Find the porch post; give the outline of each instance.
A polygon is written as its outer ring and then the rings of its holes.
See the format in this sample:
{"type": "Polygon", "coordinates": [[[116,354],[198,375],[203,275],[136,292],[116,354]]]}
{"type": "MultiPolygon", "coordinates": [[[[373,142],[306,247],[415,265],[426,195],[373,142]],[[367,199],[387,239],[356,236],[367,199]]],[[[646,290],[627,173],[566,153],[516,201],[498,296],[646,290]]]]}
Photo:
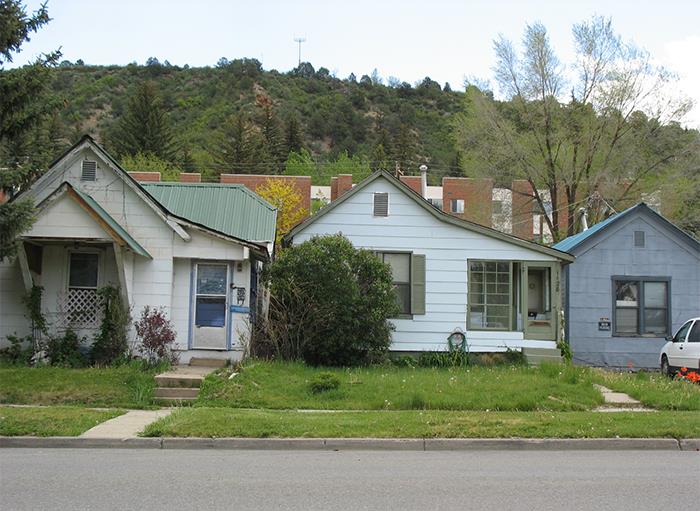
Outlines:
{"type": "Polygon", "coordinates": [[[116,242],[113,242],[113,247],[117,269],[118,278],[123,301],[128,306],[130,305],[127,286],[122,249],[116,242]]]}
{"type": "Polygon", "coordinates": [[[24,246],[24,242],[20,241],[18,251],[18,260],[20,265],[24,286],[26,291],[30,292],[33,286],[33,281],[29,267],[26,252],[24,246]]]}

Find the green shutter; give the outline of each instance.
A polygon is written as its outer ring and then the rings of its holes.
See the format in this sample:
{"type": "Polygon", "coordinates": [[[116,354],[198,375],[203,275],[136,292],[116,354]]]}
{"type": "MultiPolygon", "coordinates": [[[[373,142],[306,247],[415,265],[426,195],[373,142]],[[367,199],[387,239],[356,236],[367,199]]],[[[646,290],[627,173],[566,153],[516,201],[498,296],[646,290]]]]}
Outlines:
{"type": "Polygon", "coordinates": [[[411,313],[420,315],[425,314],[425,274],[426,270],[425,263],[425,255],[412,254],[411,263],[411,313]]]}

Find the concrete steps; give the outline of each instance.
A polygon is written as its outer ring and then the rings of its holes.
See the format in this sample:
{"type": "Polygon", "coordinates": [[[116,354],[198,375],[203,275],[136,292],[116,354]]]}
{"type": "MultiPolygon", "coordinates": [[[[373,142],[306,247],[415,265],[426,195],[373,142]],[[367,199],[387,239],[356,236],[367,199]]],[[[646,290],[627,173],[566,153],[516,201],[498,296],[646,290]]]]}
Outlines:
{"type": "Polygon", "coordinates": [[[538,365],[543,362],[550,362],[559,363],[564,362],[559,349],[539,348],[523,348],[522,351],[529,365],[538,365]]]}
{"type": "Polygon", "coordinates": [[[170,371],[155,376],[156,388],[154,394],[154,399],[163,404],[179,404],[183,402],[193,401],[197,398],[200,387],[206,375],[226,365],[226,360],[210,359],[192,359],[189,366],[176,366],[170,371]]]}

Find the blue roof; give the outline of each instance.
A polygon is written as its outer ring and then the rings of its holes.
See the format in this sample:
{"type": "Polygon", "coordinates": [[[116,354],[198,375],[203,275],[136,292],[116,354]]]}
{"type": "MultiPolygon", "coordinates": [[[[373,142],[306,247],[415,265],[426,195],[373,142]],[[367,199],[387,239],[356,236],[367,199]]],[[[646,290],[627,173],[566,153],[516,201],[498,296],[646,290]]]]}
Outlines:
{"type": "Polygon", "coordinates": [[[577,234],[568,237],[552,246],[552,248],[565,252],[569,252],[598,232],[619,219],[627,215],[632,211],[646,204],[640,203],[619,213],[615,214],[600,222],[594,225],[588,229],[577,234]]]}

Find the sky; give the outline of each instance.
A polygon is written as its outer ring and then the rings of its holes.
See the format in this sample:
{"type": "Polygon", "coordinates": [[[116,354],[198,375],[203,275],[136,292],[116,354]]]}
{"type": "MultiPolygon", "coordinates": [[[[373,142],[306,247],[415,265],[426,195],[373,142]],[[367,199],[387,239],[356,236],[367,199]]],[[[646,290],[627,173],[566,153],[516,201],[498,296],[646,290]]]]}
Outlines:
{"type": "MultiPolygon", "coordinates": [[[[677,74],[679,90],[697,103],[685,121],[689,126],[700,127],[700,2],[688,0],[606,0],[523,0],[457,1],[450,0],[398,1],[336,0],[244,1],[202,0],[48,0],[48,9],[53,21],[38,32],[15,59],[15,65],[23,64],[42,52],[61,47],[63,58],[74,62],[80,58],[87,64],[113,64],[144,63],[150,56],[176,65],[213,66],[222,57],[229,59],[247,57],[260,59],[264,68],[286,72],[297,65],[298,47],[295,38],[306,38],[301,47],[302,60],[311,62],[316,69],[323,66],[342,79],[353,72],[358,78],[376,68],[383,78],[395,77],[413,84],[427,76],[443,84],[448,81],[454,89],[462,88],[466,76],[490,80],[494,63],[493,40],[501,34],[516,42],[520,40],[526,24],[540,21],[547,27],[553,47],[563,62],[571,62],[573,54],[571,26],[596,14],[610,17],[617,32],[650,52],[654,59],[677,74]]],[[[26,6],[35,10],[42,1],[26,0],[26,6]]]]}

